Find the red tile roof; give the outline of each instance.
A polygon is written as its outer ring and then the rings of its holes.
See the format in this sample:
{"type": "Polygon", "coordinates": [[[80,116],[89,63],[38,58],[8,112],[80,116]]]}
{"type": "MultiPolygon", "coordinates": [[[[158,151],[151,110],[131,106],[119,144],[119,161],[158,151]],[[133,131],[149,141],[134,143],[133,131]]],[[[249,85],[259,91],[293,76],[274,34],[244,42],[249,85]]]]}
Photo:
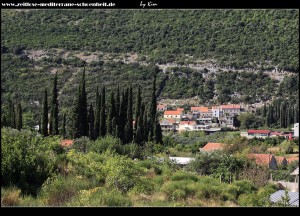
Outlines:
{"type": "Polygon", "coordinates": [[[269,165],[269,163],[271,160],[273,156],[274,155],[268,154],[248,154],[248,158],[250,159],[254,159],[256,163],[256,164],[265,165],[269,165]]]}
{"type": "Polygon", "coordinates": [[[177,111],[182,111],[183,113],[184,109],[185,108],[177,108],[177,111]]]}
{"type": "Polygon", "coordinates": [[[219,150],[224,148],[226,144],[222,143],[207,143],[202,149],[205,151],[210,151],[219,150]]]}
{"type": "Polygon", "coordinates": [[[191,107],[191,111],[196,111],[205,112],[209,112],[209,108],[207,107],[191,107]]]}
{"type": "Polygon", "coordinates": [[[196,125],[196,122],[194,121],[180,121],[181,122],[178,124],[182,125],[187,125],[185,124],[190,125],[196,125]]]}
{"type": "Polygon", "coordinates": [[[270,130],[248,130],[248,132],[247,130],[248,134],[251,133],[258,134],[256,133],[263,134],[270,133],[270,130]]]}
{"type": "Polygon", "coordinates": [[[221,109],[239,109],[242,107],[240,105],[230,104],[226,105],[221,105],[221,109]]]}
{"type": "Polygon", "coordinates": [[[164,112],[164,115],[181,115],[182,113],[182,111],[172,110],[168,110],[164,112]]]}
{"type": "Polygon", "coordinates": [[[72,145],[74,142],[74,140],[64,139],[66,140],[61,140],[61,145],[66,147],[72,145]]]}

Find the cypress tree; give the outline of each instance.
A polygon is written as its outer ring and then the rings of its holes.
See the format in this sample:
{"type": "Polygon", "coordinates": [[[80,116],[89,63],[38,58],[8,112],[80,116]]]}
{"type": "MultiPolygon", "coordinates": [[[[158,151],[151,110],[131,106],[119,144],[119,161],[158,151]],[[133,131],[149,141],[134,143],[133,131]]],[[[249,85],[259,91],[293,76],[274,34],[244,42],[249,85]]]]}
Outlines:
{"type": "Polygon", "coordinates": [[[151,121],[153,124],[150,125],[153,125],[154,123],[156,116],[156,109],[157,105],[156,96],[156,71],[154,74],[154,78],[153,82],[151,101],[150,108],[149,112],[150,110],[150,116],[149,116],[151,121]]]}
{"type": "Polygon", "coordinates": [[[101,95],[99,95],[98,88],[97,86],[96,95],[96,99],[95,114],[95,124],[94,128],[95,132],[95,137],[97,138],[99,137],[100,127],[100,118],[101,102],[101,95]]]}
{"type": "Polygon", "coordinates": [[[149,131],[148,122],[148,114],[145,110],[144,112],[144,116],[143,119],[144,119],[143,123],[143,127],[144,129],[143,133],[144,141],[146,142],[151,140],[148,140],[149,131]]]}
{"type": "Polygon", "coordinates": [[[104,137],[106,134],[106,123],[105,106],[105,87],[102,88],[101,101],[100,118],[100,131],[99,135],[102,137],[104,137]]]}
{"type": "Polygon", "coordinates": [[[266,104],[264,104],[262,111],[262,117],[266,117],[267,110],[266,109],[266,104]]]}
{"type": "Polygon", "coordinates": [[[280,126],[281,128],[285,128],[285,121],[286,123],[285,118],[285,102],[282,102],[280,106],[280,126]]]}
{"type": "Polygon", "coordinates": [[[119,123],[120,119],[119,121],[120,109],[120,89],[118,84],[117,89],[116,97],[115,106],[115,125],[116,127],[115,132],[115,136],[118,137],[119,137],[120,133],[119,135],[119,123]]]}
{"type": "Polygon", "coordinates": [[[80,91],[81,89],[80,96],[80,113],[81,123],[80,127],[81,131],[81,136],[88,136],[88,127],[87,104],[87,97],[85,87],[85,66],[84,68],[83,74],[82,78],[81,85],[80,91]]]}
{"type": "Polygon", "coordinates": [[[64,137],[66,137],[66,113],[63,114],[63,118],[62,121],[63,119],[62,126],[61,135],[64,137]]]}
{"type": "Polygon", "coordinates": [[[125,127],[127,123],[127,115],[128,97],[128,89],[125,89],[123,92],[122,98],[120,106],[119,123],[118,131],[120,140],[124,143],[125,127]]]}
{"type": "Polygon", "coordinates": [[[132,89],[132,88],[130,85],[128,92],[128,97],[127,114],[127,121],[125,134],[126,136],[125,142],[128,143],[132,142],[133,134],[133,127],[132,122],[133,118],[133,114],[132,110],[133,106],[132,89]]]}
{"type": "Polygon", "coordinates": [[[89,115],[88,113],[89,123],[89,137],[91,140],[95,140],[95,136],[94,123],[95,123],[94,112],[92,104],[90,104],[89,115]]]}
{"type": "Polygon", "coordinates": [[[294,107],[294,120],[293,118],[294,123],[300,122],[299,121],[299,107],[297,103],[294,107]]]}
{"type": "Polygon", "coordinates": [[[42,121],[42,115],[39,115],[38,124],[39,128],[38,126],[39,130],[38,128],[38,133],[42,134],[41,133],[42,121]]]}
{"type": "Polygon", "coordinates": [[[3,112],[1,118],[1,127],[7,127],[8,126],[7,113],[5,112],[3,112]]]}
{"type": "Polygon", "coordinates": [[[17,130],[21,130],[22,126],[22,109],[21,104],[20,102],[17,106],[16,111],[16,128],[17,130]]]}
{"type": "Polygon", "coordinates": [[[162,132],[160,124],[156,119],[156,122],[154,126],[155,130],[154,131],[154,138],[156,143],[158,143],[163,144],[162,137],[162,132]]]}
{"type": "Polygon", "coordinates": [[[140,117],[141,106],[142,102],[141,94],[141,90],[140,86],[139,86],[136,98],[135,109],[135,117],[136,119],[140,117]]]}
{"type": "Polygon", "coordinates": [[[81,110],[80,107],[81,99],[80,100],[81,93],[80,85],[78,89],[78,93],[77,97],[74,102],[72,108],[72,125],[71,129],[72,131],[72,135],[74,139],[77,138],[81,137],[81,119],[80,114],[81,110]]]}
{"type": "Polygon", "coordinates": [[[139,117],[137,118],[136,119],[135,133],[134,138],[134,142],[138,144],[139,145],[143,145],[145,139],[144,136],[144,106],[145,105],[141,104],[139,113],[139,117]]]}
{"type": "Polygon", "coordinates": [[[15,114],[14,104],[10,99],[8,102],[8,109],[7,120],[8,126],[12,128],[16,128],[16,126],[15,121],[16,123],[15,114]]]}
{"type": "Polygon", "coordinates": [[[115,104],[114,95],[112,91],[111,90],[110,97],[110,101],[108,114],[107,121],[107,134],[114,135],[115,133],[115,115],[116,117],[115,104]]]}
{"type": "Polygon", "coordinates": [[[45,88],[44,93],[44,97],[42,109],[42,117],[41,130],[41,134],[44,136],[48,136],[48,108],[47,95],[47,91],[45,88]]]}
{"type": "Polygon", "coordinates": [[[59,134],[58,127],[58,102],[57,97],[58,99],[57,81],[57,74],[56,72],[53,84],[52,96],[51,107],[50,116],[50,120],[49,125],[50,123],[49,131],[51,135],[57,135],[59,134]]]}

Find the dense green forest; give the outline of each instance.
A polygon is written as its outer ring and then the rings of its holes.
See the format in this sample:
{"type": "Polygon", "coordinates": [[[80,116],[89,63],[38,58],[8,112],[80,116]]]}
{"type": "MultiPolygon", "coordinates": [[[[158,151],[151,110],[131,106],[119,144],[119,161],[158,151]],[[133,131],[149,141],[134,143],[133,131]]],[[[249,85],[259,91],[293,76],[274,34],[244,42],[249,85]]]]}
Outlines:
{"type": "Polygon", "coordinates": [[[39,49],[60,48],[68,50],[78,50],[101,51],[112,53],[119,53],[134,52],[148,56],[150,61],[157,63],[170,62],[182,60],[186,54],[193,56],[193,59],[215,59],[218,63],[235,67],[254,67],[260,65],[265,66],[278,65],[279,68],[295,72],[299,70],[298,48],[299,32],[299,10],[154,10],[91,10],[2,10],[1,17],[1,26],[2,30],[1,39],[1,45],[9,50],[21,45],[29,49],[39,49]]]}
{"type": "Polygon", "coordinates": [[[150,100],[153,72],[157,71],[157,86],[156,93],[158,98],[189,98],[197,96],[199,104],[242,103],[267,103],[276,99],[284,99],[293,104],[298,104],[299,86],[298,73],[286,74],[280,78],[272,78],[265,70],[273,70],[275,65],[281,70],[297,72],[299,68],[298,54],[299,24],[299,10],[160,10],[154,11],[130,10],[1,10],[1,106],[8,105],[8,101],[12,101],[16,104],[21,103],[25,125],[35,126],[41,113],[44,89],[50,90],[56,71],[58,76],[58,105],[61,113],[70,113],[80,81],[83,65],[86,69],[86,85],[87,101],[96,107],[96,89],[106,86],[107,95],[116,91],[118,84],[122,90],[132,83],[134,96],[139,86],[143,87],[142,96],[143,101],[150,100]],[[207,62],[225,68],[225,72],[205,68],[207,62]],[[168,67],[164,70],[155,64],[175,63],[172,67],[168,67]],[[197,69],[188,67],[189,63],[205,65],[197,69]],[[135,60],[124,62],[122,59],[136,55],[135,60]],[[34,56],[34,52],[43,54],[34,56]],[[93,55],[92,60],[85,60],[93,55]]]}

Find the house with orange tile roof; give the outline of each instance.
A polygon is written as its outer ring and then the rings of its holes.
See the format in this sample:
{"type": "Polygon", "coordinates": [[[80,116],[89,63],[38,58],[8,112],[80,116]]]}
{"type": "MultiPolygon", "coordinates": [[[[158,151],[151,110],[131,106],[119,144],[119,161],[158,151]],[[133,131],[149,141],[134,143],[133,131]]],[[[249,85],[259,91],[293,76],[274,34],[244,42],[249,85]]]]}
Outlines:
{"type": "Polygon", "coordinates": [[[174,119],[178,119],[180,120],[182,118],[183,112],[179,110],[166,110],[164,113],[164,118],[167,119],[171,119],[169,118],[174,119]]]}
{"type": "Polygon", "coordinates": [[[288,162],[286,158],[282,156],[275,156],[275,157],[277,164],[277,165],[286,166],[288,165],[288,162]]]}
{"type": "Polygon", "coordinates": [[[73,145],[74,141],[75,140],[67,139],[63,139],[65,140],[61,140],[61,145],[65,147],[67,147],[73,145]]]}
{"type": "Polygon", "coordinates": [[[249,154],[246,156],[250,159],[254,160],[257,165],[267,166],[271,169],[276,169],[277,167],[277,162],[273,154],[249,154]]]}
{"type": "Polygon", "coordinates": [[[200,151],[209,152],[219,150],[221,150],[227,145],[223,143],[207,143],[204,147],[199,149],[200,151]]]}

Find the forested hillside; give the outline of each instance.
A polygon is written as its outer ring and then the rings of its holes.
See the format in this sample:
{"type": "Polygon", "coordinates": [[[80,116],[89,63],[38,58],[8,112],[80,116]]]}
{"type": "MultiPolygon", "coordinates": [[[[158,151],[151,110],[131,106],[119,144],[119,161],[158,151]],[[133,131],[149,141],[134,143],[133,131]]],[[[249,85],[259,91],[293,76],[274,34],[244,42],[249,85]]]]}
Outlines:
{"type": "Polygon", "coordinates": [[[158,71],[157,78],[157,98],[187,98],[198,96],[200,104],[245,103],[269,102],[276,98],[286,98],[292,103],[297,103],[299,92],[299,81],[298,77],[299,65],[299,10],[133,10],[25,10],[1,10],[1,105],[5,104],[8,100],[21,101],[25,115],[34,116],[34,120],[40,114],[44,88],[50,90],[55,72],[58,73],[59,106],[62,111],[68,111],[75,98],[75,94],[83,67],[86,66],[86,87],[88,103],[95,103],[97,87],[106,86],[107,92],[115,91],[118,83],[122,89],[131,82],[135,86],[139,85],[143,87],[143,100],[147,101],[150,95],[151,83],[154,71],[158,71]],[[276,69],[280,71],[289,71],[278,78],[272,78],[269,72],[276,69]],[[194,68],[189,65],[199,65],[194,68]],[[285,84],[293,87],[288,88],[285,84]]]}
{"type": "Polygon", "coordinates": [[[220,63],[236,67],[251,67],[255,65],[272,66],[277,65],[282,69],[293,71],[299,71],[299,51],[298,47],[299,33],[299,10],[153,10],[26,10],[3,10],[1,14],[2,23],[1,44],[9,49],[19,46],[24,46],[28,49],[38,49],[61,48],[68,50],[82,50],[112,52],[118,53],[134,52],[147,55],[152,62],[171,62],[175,60],[184,60],[184,55],[188,54],[195,59],[214,59],[220,63]]]}

